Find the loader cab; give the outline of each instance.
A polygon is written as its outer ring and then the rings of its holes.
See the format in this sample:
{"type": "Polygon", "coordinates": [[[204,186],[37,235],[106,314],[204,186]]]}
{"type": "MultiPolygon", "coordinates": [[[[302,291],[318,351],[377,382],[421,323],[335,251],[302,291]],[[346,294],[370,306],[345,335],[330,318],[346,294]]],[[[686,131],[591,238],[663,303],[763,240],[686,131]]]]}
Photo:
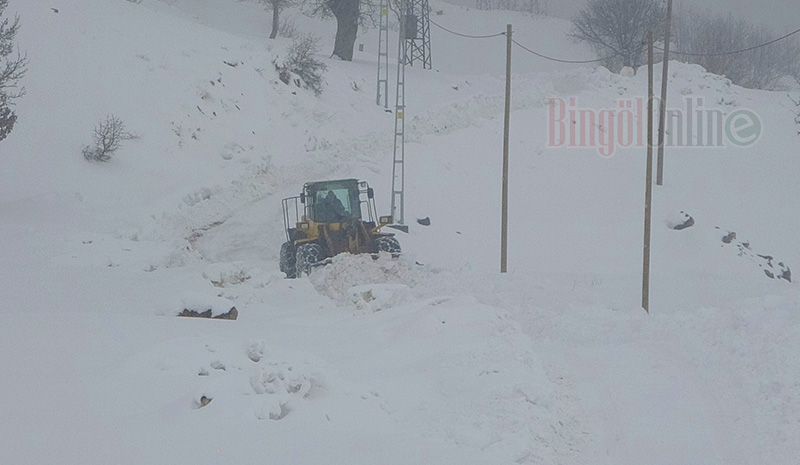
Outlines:
{"type": "Polygon", "coordinates": [[[380,229],[392,223],[392,216],[377,216],[373,189],[366,182],[353,179],[338,180],[311,182],[304,185],[300,195],[282,199],[284,227],[288,241],[294,243],[298,241],[315,241],[325,231],[332,232],[363,228],[371,235],[380,235],[380,229]]]}
{"type": "Polygon", "coordinates": [[[362,202],[360,198],[359,181],[354,179],[309,183],[304,186],[303,199],[305,206],[305,214],[311,221],[319,223],[337,223],[355,219],[362,220],[362,202]]]}

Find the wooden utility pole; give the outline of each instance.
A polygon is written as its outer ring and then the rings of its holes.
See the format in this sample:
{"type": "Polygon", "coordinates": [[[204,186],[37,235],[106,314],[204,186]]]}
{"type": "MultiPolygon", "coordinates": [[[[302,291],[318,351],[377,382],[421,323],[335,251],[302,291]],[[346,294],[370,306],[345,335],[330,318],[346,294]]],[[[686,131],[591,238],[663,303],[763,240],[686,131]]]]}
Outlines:
{"type": "Polygon", "coordinates": [[[648,80],[647,147],[646,176],[645,210],[644,229],[643,268],[642,307],[649,315],[650,265],[650,258],[652,190],[653,152],[653,117],[654,87],[653,82],[654,74],[653,65],[654,57],[653,48],[654,48],[652,31],[647,35],[648,51],[648,80]]]}
{"type": "Polygon", "coordinates": [[[512,24],[508,24],[506,33],[507,39],[507,46],[505,109],[504,132],[503,161],[502,200],[501,252],[501,273],[507,273],[507,247],[508,225],[508,182],[509,160],[509,140],[511,85],[512,28],[512,24]]]}
{"type": "Polygon", "coordinates": [[[664,158],[666,108],[667,100],[668,76],[671,35],[671,25],[673,0],[668,0],[664,37],[664,52],[662,62],[662,78],[661,97],[659,111],[658,157],[657,162],[657,185],[662,186],[663,182],[664,158]]]}

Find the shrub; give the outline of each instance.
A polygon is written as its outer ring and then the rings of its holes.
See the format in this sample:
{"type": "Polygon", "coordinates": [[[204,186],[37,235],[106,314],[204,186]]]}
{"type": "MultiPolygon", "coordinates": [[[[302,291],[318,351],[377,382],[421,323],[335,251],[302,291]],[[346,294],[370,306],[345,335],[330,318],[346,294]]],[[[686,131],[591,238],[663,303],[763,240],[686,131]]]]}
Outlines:
{"type": "Polygon", "coordinates": [[[299,76],[306,88],[312,90],[317,96],[321,94],[323,89],[323,75],[327,68],[325,64],[313,57],[318,51],[318,38],[311,35],[303,35],[292,43],[287,52],[287,56],[283,63],[278,69],[284,82],[289,82],[285,73],[289,72],[299,76]]]}
{"type": "Polygon", "coordinates": [[[93,137],[93,145],[88,145],[84,147],[83,152],[84,158],[89,161],[107,162],[121,145],[122,141],[136,139],[137,136],[126,131],[123,122],[117,117],[113,115],[108,115],[106,119],[97,125],[94,130],[93,137]]]}

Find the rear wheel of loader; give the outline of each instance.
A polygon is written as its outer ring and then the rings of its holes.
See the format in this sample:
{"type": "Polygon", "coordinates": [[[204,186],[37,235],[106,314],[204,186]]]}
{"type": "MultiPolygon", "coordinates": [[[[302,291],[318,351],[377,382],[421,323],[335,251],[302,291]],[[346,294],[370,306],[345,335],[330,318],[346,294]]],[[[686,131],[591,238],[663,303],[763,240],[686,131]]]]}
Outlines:
{"type": "Polygon", "coordinates": [[[292,279],[296,277],[296,250],[294,246],[291,242],[286,242],[281,246],[280,257],[280,270],[286,274],[286,278],[292,279]]]}
{"type": "Polygon", "coordinates": [[[296,276],[301,278],[304,273],[309,274],[311,267],[325,259],[325,256],[320,245],[313,243],[306,243],[297,247],[295,267],[296,265],[296,276]]]}
{"type": "Polygon", "coordinates": [[[393,258],[397,258],[401,253],[401,247],[399,242],[396,238],[388,236],[383,236],[375,239],[375,248],[377,252],[386,252],[391,254],[393,258]]]}

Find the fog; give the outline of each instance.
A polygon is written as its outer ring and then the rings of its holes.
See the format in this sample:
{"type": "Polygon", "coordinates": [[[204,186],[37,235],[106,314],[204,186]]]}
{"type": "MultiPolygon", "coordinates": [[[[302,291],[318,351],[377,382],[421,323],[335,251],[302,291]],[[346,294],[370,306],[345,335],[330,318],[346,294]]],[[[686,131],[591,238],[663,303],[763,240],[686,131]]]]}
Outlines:
{"type": "MultiPolygon", "coordinates": [[[[698,1],[676,0],[676,7],[680,4],[700,9],[716,10],[721,14],[729,14],[750,19],[755,23],[763,24],[769,26],[779,33],[787,32],[800,28],[800,2],[796,0],[704,0],[698,1]]],[[[539,0],[547,3],[547,8],[550,15],[569,19],[586,4],[586,0],[539,0]]],[[[447,0],[451,3],[471,7],[475,6],[476,0],[447,0]]]]}

